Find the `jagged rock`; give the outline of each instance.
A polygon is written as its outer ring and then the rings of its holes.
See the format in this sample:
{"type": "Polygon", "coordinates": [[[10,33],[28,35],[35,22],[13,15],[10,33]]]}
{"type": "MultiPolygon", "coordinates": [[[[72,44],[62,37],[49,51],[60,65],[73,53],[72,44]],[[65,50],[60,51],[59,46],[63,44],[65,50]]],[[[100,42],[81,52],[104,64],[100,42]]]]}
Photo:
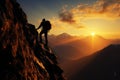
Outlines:
{"type": "Polygon", "coordinates": [[[17,0],[0,0],[0,80],[64,80],[63,76],[62,75],[63,71],[62,70],[57,64],[57,59],[53,52],[48,46],[44,46],[43,44],[39,44],[37,37],[38,34],[36,30],[34,25],[28,23],[26,15],[20,7],[20,5],[15,1],[17,0]]]}

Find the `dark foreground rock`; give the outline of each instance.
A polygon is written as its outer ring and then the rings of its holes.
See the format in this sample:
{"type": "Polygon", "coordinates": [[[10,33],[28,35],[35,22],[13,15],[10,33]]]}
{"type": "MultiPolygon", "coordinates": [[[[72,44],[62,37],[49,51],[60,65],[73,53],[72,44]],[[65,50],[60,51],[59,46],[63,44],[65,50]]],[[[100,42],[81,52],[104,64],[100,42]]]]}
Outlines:
{"type": "Polygon", "coordinates": [[[17,0],[0,0],[0,80],[64,80],[64,79],[62,75],[63,72],[61,68],[57,65],[57,59],[53,52],[48,46],[44,46],[44,44],[39,44],[38,40],[37,39],[37,35],[38,35],[34,25],[28,23],[27,20],[26,15],[23,11],[20,6],[16,1],[17,0]]]}

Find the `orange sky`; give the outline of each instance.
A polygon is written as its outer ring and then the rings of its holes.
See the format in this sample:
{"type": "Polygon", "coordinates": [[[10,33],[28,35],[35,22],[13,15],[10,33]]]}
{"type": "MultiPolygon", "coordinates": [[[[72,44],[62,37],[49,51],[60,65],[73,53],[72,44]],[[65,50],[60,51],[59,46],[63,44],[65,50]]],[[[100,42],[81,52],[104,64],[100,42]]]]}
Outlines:
{"type": "Polygon", "coordinates": [[[57,34],[64,33],[64,32],[68,33],[72,35],[76,35],[79,36],[81,35],[86,36],[91,34],[91,32],[95,32],[98,35],[100,35],[106,38],[120,38],[120,0],[98,0],[98,1],[90,5],[86,4],[82,4],[76,5],[77,6],[70,8],[72,9],[67,9],[68,6],[64,6],[62,9],[60,14],[62,14],[58,17],[55,17],[51,19],[53,27],[53,28],[50,33],[51,34],[57,34]],[[112,3],[109,2],[111,1],[112,3]]]}
{"type": "Polygon", "coordinates": [[[91,32],[95,32],[98,35],[100,35],[104,37],[105,38],[120,38],[120,0],[68,0],[51,0],[51,2],[46,0],[44,1],[37,0],[33,1],[25,0],[18,0],[21,4],[24,10],[27,13],[28,17],[28,21],[33,24],[37,26],[35,27],[38,27],[43,17],[51,21],[53,27],[49,34],[53,34],[58,35],[62,33],[67,33],[71,35],[82,36],[86,36],[91,34],[91,32]]]}

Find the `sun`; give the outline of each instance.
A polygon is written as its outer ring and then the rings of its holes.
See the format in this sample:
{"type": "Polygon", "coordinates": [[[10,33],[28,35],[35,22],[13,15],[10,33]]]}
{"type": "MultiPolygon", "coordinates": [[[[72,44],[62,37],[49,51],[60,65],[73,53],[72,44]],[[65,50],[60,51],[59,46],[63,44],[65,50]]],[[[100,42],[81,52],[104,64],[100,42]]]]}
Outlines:
{"type": "Polygon", "coordinates": [[[91,36],[95,36],[95,32],[91,32],[91,36]]]}

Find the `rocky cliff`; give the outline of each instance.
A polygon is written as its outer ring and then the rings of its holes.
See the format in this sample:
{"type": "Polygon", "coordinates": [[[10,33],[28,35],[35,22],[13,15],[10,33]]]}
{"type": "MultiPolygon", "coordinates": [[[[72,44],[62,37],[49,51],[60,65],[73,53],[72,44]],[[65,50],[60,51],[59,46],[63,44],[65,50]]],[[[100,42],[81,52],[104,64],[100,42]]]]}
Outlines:
{"type": "Polygon", "coordinates": [[[34,25],[28,23],[27,20],[26,15],[23,11],[20,6],[16,1],[17,0],[0,0],[0,80],[64,80],[63,76],[62,75],[63,71],[62,70],[57,64],[57,59],[55,55],[54,55],[52,51],[48,46],[44,46],[44,44],[39,44],[39,43],[37,39],[37,32],[34,25]]]}

